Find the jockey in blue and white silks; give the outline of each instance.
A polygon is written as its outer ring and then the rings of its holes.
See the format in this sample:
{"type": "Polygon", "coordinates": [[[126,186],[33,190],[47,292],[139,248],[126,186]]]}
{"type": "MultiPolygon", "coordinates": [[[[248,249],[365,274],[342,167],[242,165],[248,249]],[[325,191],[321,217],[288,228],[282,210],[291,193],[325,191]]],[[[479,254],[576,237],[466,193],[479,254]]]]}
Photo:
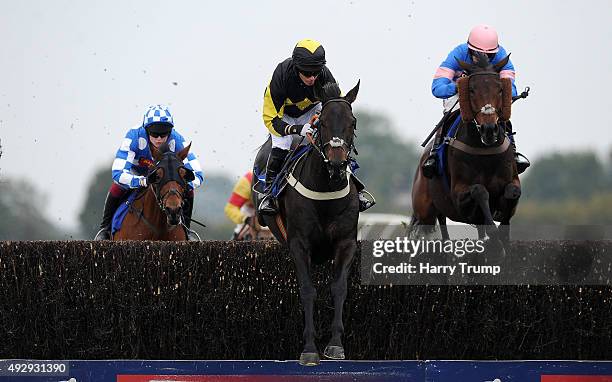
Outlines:
{"type": "MultiPolygon", "coordinates": [[[[130,190],[147,187],[147,175],[154,162],[151,152],[150,146],[160,147],[163,143],[167,143],[172,152],[177,152],[184,148],[187,143],[183,136],[174,129],[174,120],[168,107],[161,105],[155,105],[148,108],[144,116],[142,124],[128,131],[122,141],[112,165],[112,175],[113,181],[106,198],[100,230],[94,239],[99,240],[110,239],[110,234],[112,219],[115,212],[120,203],[124,200],[130,190]]],[[[201,185],[204,179],[202,169],[196,155],[190,151],[184,161],[185,168],[193,171],[195,179],[187,184],[189,188],[185,196],[185,204],[183,211],[185,218],[185,225],[189,228],[193,205],[193,190],[201,185]]]]}
{"type": "MultiPolygon", "coordinates": [[[[452,112],[448,121],[452,123],[457,118],[459,111],[459,107],[456,82],[464,73],[456,60],[461,60],[468,63],[473,64],[477,58],[477,52],[486,54],[490,63],[495,64],[507,57],[507,52],[498,42],[498,35],[494,28],[488,25],[482,24],[472,28],[468,37],[468,41],[457,46],[451,51],[437,69],[434,75],[431,88],[432,93],[435,97],[443,99],[444,112],[452,112]]],[[[442,129],[438,129],[429,156],[422,165],[423,176],[430,178],[435,175],[438,167],[436,154],[444,139],[442,129]]],[[[522,173],[530,164],[528,159],[516,151],[516,144],[512,130],[512,125],[510,121],[505,121],[506,131],[510,138],[515,155],[518,174],[522,173]]],[[[516,72],[513,64],[510,59],[500,71],[500,78],[510,78],[512,83],[512,97],[517,96],[515,81],[516,72]]]]}
{"type": "MultiPolygon", "coordinates": [[[[123,188],[138,188],[142,186],[141,182],[146,179],[146,175],[148,171],[148,164],[153,160],[149,146],[150,145],[147,133],[143,125],[132,129],[128,131],[120,147],[117,151],[115,159],[112,166],[112,175],[113,181],[123,188]]],[[[203,174],[201,166],[195,154],[190,151],[187,157],[184,161],[185,167],[193,171],[195,175],[195,179],[188,183],[191,190],[195,189],[201,185],[203,181],[203,174]]],[[[179,152],[189,143],[173,128],[168,137],[167,142],[169,147],[172,152],[179,152]]]]}

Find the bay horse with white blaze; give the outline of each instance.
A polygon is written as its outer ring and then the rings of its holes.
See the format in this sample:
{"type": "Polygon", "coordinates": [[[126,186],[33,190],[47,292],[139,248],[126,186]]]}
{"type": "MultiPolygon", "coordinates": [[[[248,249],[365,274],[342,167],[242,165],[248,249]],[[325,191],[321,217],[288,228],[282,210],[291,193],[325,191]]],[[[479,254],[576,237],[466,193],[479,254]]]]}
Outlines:
{"type": "Polygon", "coordinates": [[[139,193],[131,204],[120,229],[113,234],[112,240],[152,240],[175,241],[188,240],[184,225],[182,209],[189,182],[195,178],[193,172],[184,166],[183,160],[187,157],[191,144],[187,146],[177,153],[171,151],[165,142],[158,149],[151,145],[150,147],[152,155],[156,163],[147,176],[147,187],[141,190],[134,191],[139,193]]]}
{"type": "Polygon", "coordinates": [[[429,179],[422,174],[421,165],[428,156],[429,148],[425,150],[415,175],[412,192],[413,213],[410,228],[413,233],[421,226],[433,226],[438,220],[444,240],[449,239],[446,223],[447,217],[455,221],[477,225],[480,239],[492,239],[491,243],[503,247],[509,240],[510,230],[509,226],[511,218],[514,214],[521,194],[520,184],[510,138],[505,134],[504,124],[509,123],[512,101],[512,87],[511,80],[507,78],[500,78],[499,73],[508,60],[508,56],[495,65],[490,64],[486,55],[480,54],[477,63],[471,64],[458,60],[459,65],[468,75],[457,80],[461,119],[454,136],[447,140],[447,159],[444,173],[429,179]],[[499,228],[495,225],[495,221],[501,222],[499,228]]]}
{"type": "MultiPolygon", "coordinates": [[[[315,90],[315,96],[323,103],[315,138],[309,136],[311,148],[291,169],[288,176],[288,184],[278,199],[279,216],[260,216],[281,243],[287,245],[294,261],[304,313],[305,326],[303,334],[304,346],[299,362],[303,365],[316,365],[320,363],[320,357],[315,341],[315,331],[313,314],[316,291],[311,279],[311,263],[319,264],[333,260],[333,280],[331,284],[334,312],[331,328],[331,338],[323,354],[329,359],[345,359],[342,338],[344,328],[342,319],[343,307],[347,293],[347,277],[357,249],[357,230],[359,203],[356,186],[350,172],[349,162],[355,134],[356,122],[351,105],[356,98],[359,88],[359,83],[343,98],[337,83],[328,83],[315,90]]],[[[269,138],[256,156],[254,173],[264,168],[271,148],[271,142],[269,138]]],[[[255,206],[259,205],[262,196],[254,192],[255,206]]]]}

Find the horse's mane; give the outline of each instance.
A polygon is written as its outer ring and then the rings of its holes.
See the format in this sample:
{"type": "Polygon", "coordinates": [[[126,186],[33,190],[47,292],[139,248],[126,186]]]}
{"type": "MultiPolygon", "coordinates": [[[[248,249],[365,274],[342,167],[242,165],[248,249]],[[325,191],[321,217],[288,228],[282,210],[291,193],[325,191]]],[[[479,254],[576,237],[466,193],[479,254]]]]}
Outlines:
{"type": "Polygon", "coordinates": [[[331,99],[336,99],[341,97],[341,91],[339,85],[335,82],[328,82],[315,88],[315,96],[323,103],[324,103],[331,99]]]}

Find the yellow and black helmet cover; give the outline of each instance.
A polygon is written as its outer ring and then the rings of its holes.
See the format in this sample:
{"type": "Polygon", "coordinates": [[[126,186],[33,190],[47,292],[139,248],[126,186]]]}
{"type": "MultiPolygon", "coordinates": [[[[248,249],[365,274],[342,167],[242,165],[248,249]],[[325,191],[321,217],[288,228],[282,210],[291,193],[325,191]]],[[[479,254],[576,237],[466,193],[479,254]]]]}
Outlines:
{"type": "Polygon", "coordinates": [[[292,59],[294,64],[298,70],[313,72],[320,71],[326,63],[325,56],[325,51],[322,45],[317,41],[310,39],[303,39],[298,42],[293,50],[292,59]]]}

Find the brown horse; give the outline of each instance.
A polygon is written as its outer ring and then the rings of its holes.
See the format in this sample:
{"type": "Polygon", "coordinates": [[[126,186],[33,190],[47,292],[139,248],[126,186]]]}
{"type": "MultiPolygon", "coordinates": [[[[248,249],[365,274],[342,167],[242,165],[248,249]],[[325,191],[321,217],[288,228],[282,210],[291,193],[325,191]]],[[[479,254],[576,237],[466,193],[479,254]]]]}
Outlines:
{"type": "Polygon", "coordinates": [[[190,144],[176,154],[168,149],[168,144],[164,144],[157,149],[151,145],[150,147],[152,155],[156,163],[147,177],[148,186],[140,191],[136,198],[132,203],[120,229],[113,234],[112,240],[152,240],[175,241],[187,240],[186,232],[184,228],[182,210],[185,194],[188,190],[188,182],[194,180],[194,175],[192,171],[183,166],[183,161],[187,156],[190,148],[190,144]]]}
{"type": "Polygon", "coordinates": [[[471,64],[458,60],[460,66],[468,74],[457,81],[461,118],[456,134],[450,140],[447,150],[446,173],[429,179],[423,176],[421,166],[430,151],[428,147],[422,156],[415,175],[412,192],[413,213],[410,230],[414,232],[422,226],[433,226],[438,220],[444,241],[449,238],[446,222],[447,217],[455,221],[478,225],[479,238],[484,239],[488,237],[495,240],[491,242],[502,245],[508,241],[510,232],[509,226],[511,218],[515,212],[521,192],[520,184],[509,138],[505,133],[504,125],[510,118],[512,99],[512,85],[510,79],[500,78],[499,73],[502,67],[507,63],[509,56],[494,65],[490,64],[485,55],[480,55],[477,64],[471,64]],[[495,220],[501,223],[499,229],[495,224],[495,220]]]}

